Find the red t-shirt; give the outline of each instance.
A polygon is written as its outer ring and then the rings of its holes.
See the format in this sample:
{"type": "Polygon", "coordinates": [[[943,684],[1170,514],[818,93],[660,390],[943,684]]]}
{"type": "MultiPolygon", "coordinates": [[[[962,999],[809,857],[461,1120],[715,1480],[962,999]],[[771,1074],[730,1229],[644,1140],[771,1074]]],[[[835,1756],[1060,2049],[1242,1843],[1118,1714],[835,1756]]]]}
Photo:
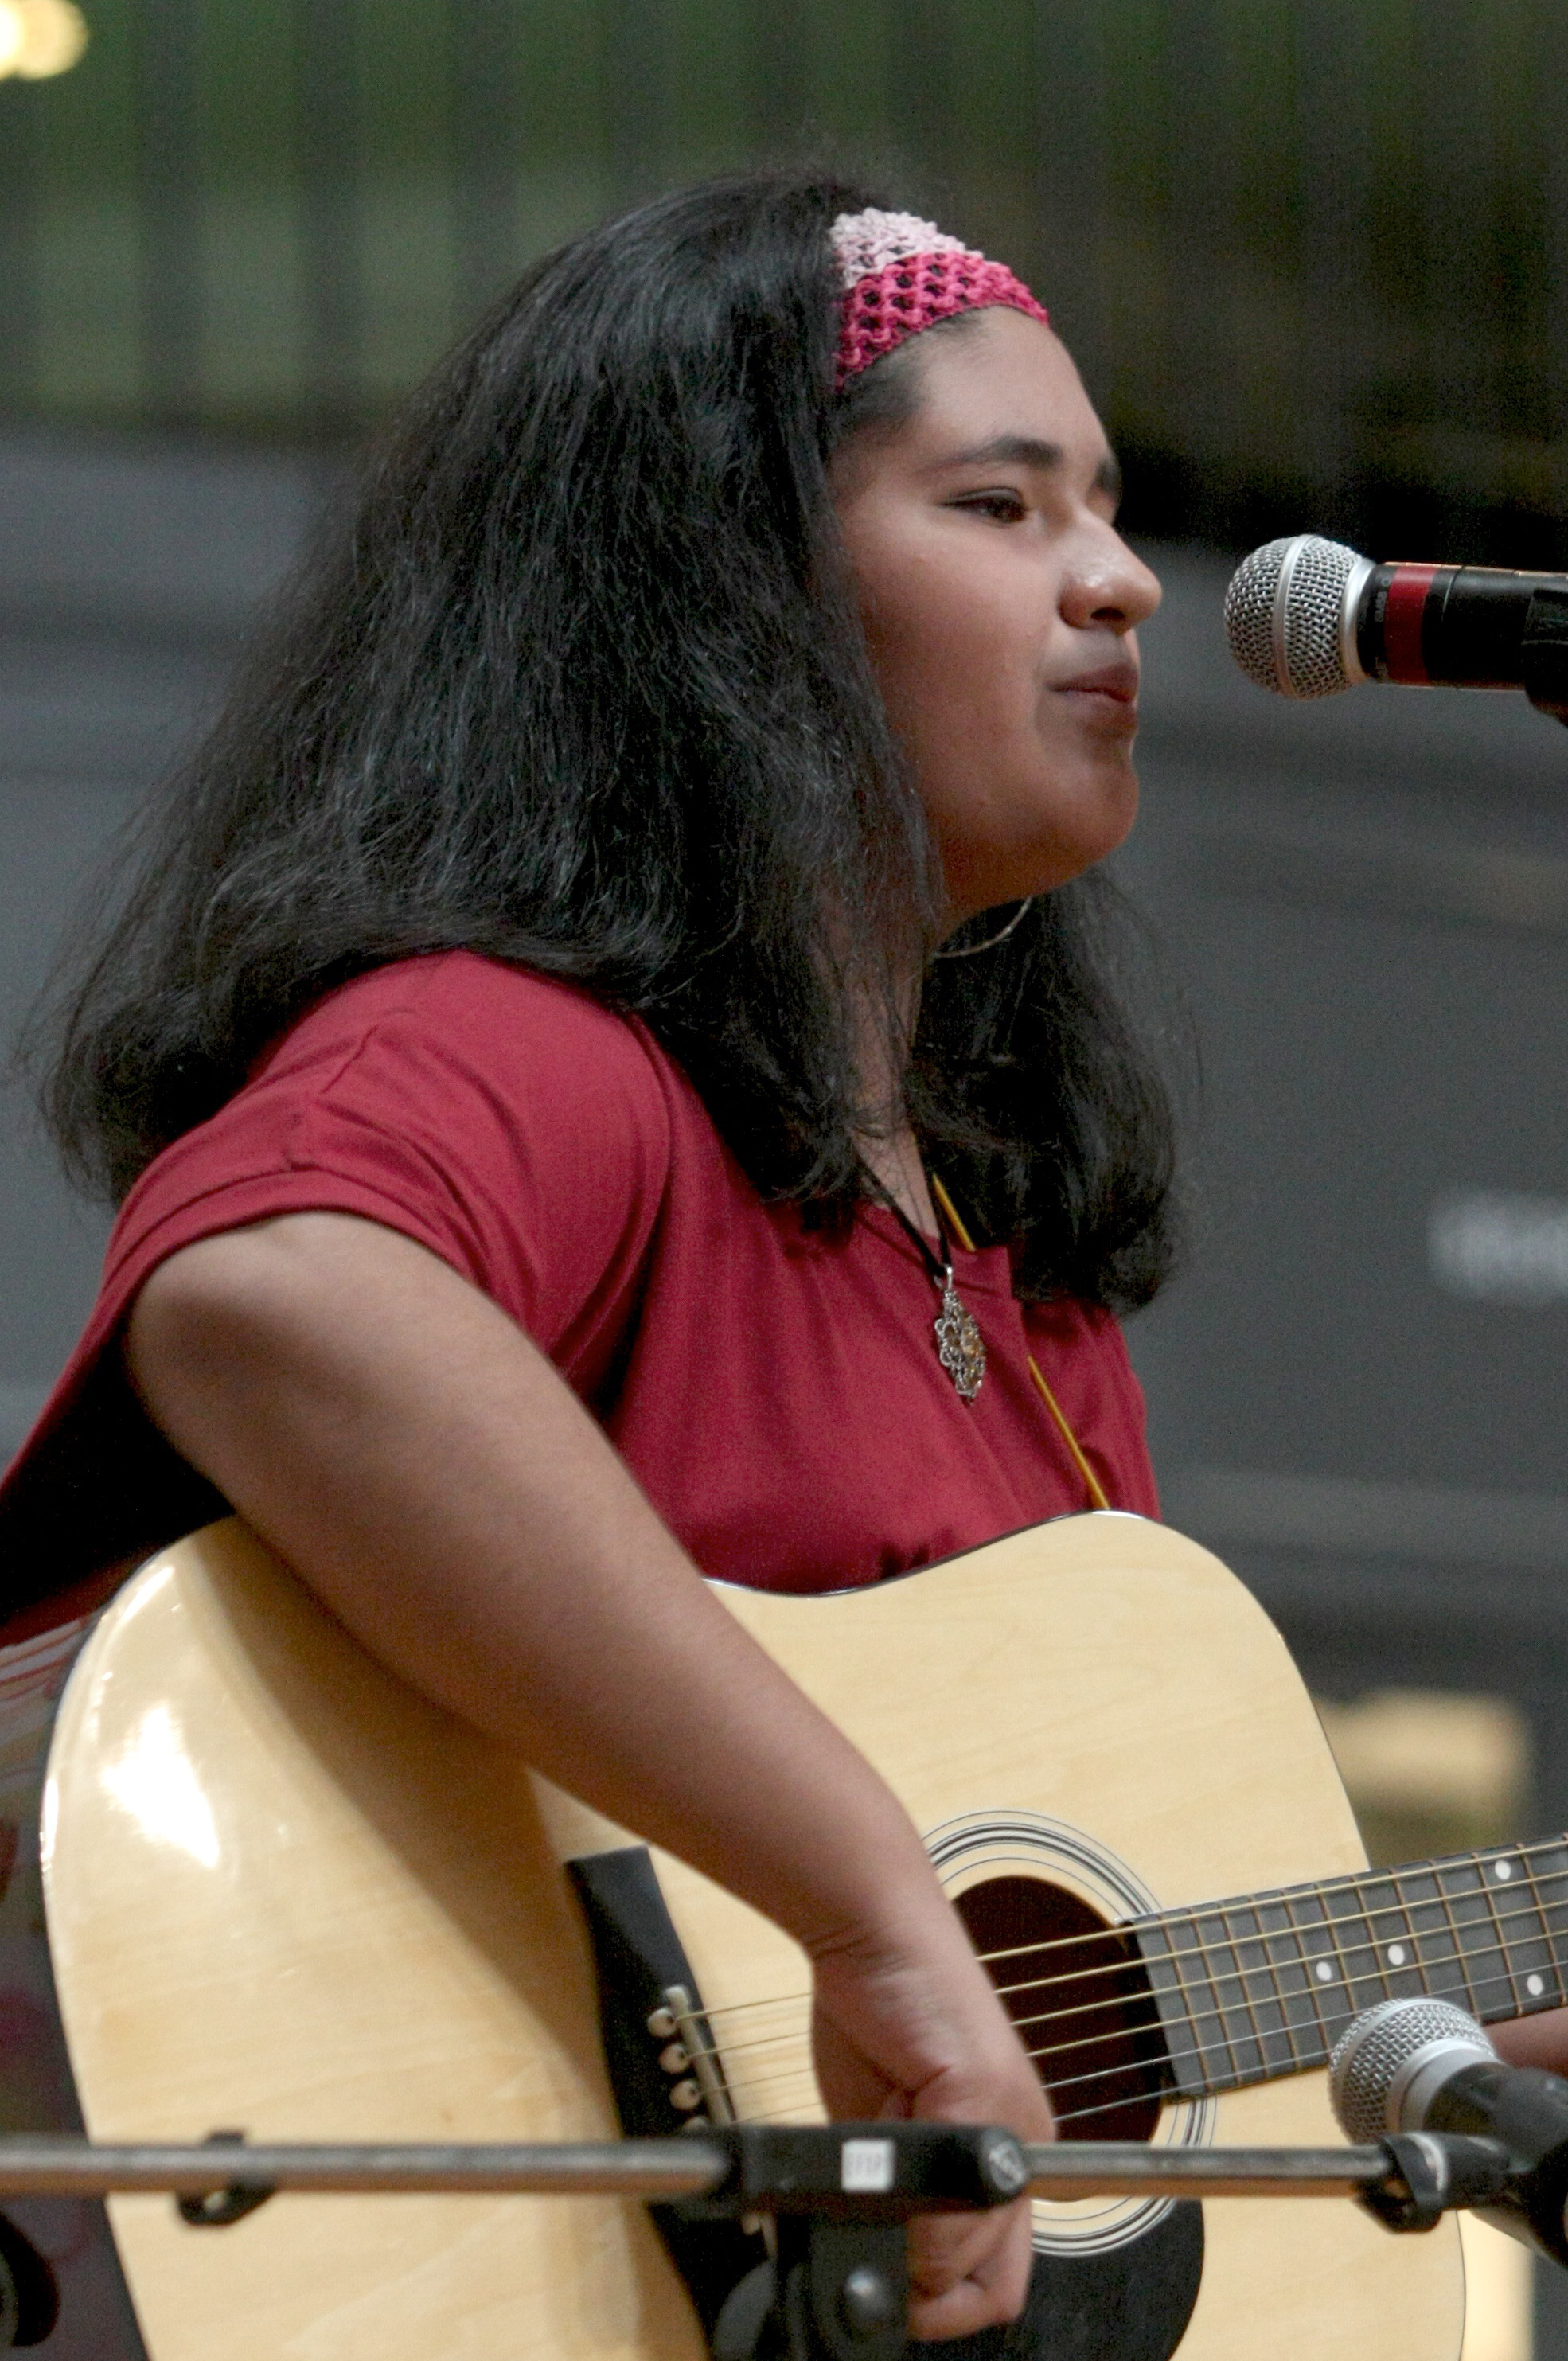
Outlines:
{"type": "Polygon", "coordinates": [[[1139,1390],[1113,1319],[1073,1301],[1025,1308],[1014,1299],[1007,1250],[955,1251],[957,1286],[981,1329],[990,1362],[977,1400],[960,1400],[934,1348],[937,1294],[927,1268],[891,1213],[867,1206],[843,1235],[806,1229],[795,1209],[763,1204],[718,1136],[693,1086],[642,1024],[613,1015],[583,992],[464,952],[386,965],[330,994],[292,1027],[235,1099],[158,1158],[131,1192],[110,1241],[101,1296],[84,1336],[0,1492],[1,1617],[109,1565],[147,1553],[225,1510],[220,1498],[159,1437],[136,1403],[122,1371],[117,1335],[136,1292],[159,1260],[199,1237],[292,1211],[333,1209],[367,1216],[419,1241],[495,1301],[540,1345],[596,1414],[659,1512],[706,1573],[760,1587],[805,1592],[870,1583],[1087,1504],[1084,1485],[1028,1376],[1032,1349],[1112,1505],[1157,1513],[1139,1390]]]}

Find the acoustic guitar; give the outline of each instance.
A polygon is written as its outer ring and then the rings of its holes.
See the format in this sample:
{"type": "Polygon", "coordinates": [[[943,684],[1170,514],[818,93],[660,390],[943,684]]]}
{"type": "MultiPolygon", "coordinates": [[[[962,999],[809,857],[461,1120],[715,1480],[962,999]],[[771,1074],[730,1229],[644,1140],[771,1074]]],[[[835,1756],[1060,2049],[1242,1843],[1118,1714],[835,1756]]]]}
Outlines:
{"type": "MultiPolygon", "coordinates": [[[[49,1930],[71,2056],[92,2136],[185,2139],[236,2126],[258,2139],[567,2140],[658,2130],[703,2115],[806,2121],[821,2114],[807,2048],[806,1962],[776,1927],[685,1866],[600,1818],[389,1676],[238,1521],[227,1520],[158,1555],[117,1595],[77,1663],[56,1723],[43,1835],[49,1930]]],[[[1568,1847],[1556,1841],[1372,1873],[1315,1713],[1280,1639],[1253,1598],[1212,1555],[1168,1529],[1117,1512],[1058,1520],[882,1587],[805,1599],[718,1587],[725,1605],[852,1739],[901,1795],[1049,2086],[1063,2136],[1255,2143],[1332,2141],[1323,2065],[1340,2029],[1376,1999],[1431,1989],[1494,2021],[1558,2003],[1568,1960],[1568,1847]]],[[[702,2361],[706,2325],[762,2251],[748,2227],[697,2225],[607,2200],[281,2196],[228,2230],[188,2229],[165,2198],[112,2200],[113,2224],[151,2361],[702,2361]]],[[[1191,2205],[1104,2200],[1036,2208],[1036,2269],[1025,2321],[974,2345],[993,2361],[1297,2361],[1365,2352],[1384,2361],[1452,2361],[1461,2341],[1464,2283],[1455,2229],[1395,2240],[1343,2202],[1252,2201],[1191,2205]]]]}

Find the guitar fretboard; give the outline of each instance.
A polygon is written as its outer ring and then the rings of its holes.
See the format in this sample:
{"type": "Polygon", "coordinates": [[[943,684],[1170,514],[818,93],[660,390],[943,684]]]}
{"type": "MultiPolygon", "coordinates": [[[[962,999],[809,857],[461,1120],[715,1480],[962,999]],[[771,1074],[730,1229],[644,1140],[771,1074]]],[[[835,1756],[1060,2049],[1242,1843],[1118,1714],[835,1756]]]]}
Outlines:
{"type": "Polygon", "coordinates": [[[1195,2097],[1321,2067],[1352,2018],[1383,1999],[1429,1994],[1450,2000],[1486,2024],[1559,2006],[1568,1995],[1568,1841],[1555,1839],[1299,1886],[1135,1920],[1131,1925],[1153,1989],[1177,2092],[1195,2097]]]}

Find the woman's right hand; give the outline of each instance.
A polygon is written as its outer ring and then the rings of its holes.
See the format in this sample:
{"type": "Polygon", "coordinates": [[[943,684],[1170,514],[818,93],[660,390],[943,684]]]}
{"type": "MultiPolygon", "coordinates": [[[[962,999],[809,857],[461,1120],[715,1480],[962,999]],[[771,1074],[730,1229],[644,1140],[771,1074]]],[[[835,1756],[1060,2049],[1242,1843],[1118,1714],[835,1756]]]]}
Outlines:
{"type": "MultiPolygon", "coordinates": [[[[1003,2125],[1027,2142],[1054,2137],[1049,2101],[958,1919],[932,1883],[931,1906],[921,1913],[918,1932],[894,1945],[851,1940],[815,1947],[814,2042],[819,2083],[830,2115],[842,2120],[903,2119],[1003,2125]]],[[[910,2225],[910,2334],[924,2340],[960,2337],[1016,2317],[1025,2300],[1032,2255],[1028,2202],[986,2213],[927,2216],[910,2225]]]]}

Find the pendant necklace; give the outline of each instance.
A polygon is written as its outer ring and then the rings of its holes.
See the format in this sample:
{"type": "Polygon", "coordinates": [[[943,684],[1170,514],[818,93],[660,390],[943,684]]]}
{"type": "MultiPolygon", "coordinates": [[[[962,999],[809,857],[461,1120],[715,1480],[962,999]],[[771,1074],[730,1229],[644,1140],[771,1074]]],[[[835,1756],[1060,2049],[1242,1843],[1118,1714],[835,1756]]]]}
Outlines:
{"type": "Polygon", "coordinates": [[[977,1323],[956,1291],[948,1236],[939,1206],[932,1200],[941,1253],[934,1253],[926,1236],[892,1196],[884,1192],[884,1201],[917,1248],[940,1298],[940,1311],[933,1325],[940,1362],[962,1400],[970,1404],[979,1393],[986,1369],[986,1349],[977,1323]]]}

